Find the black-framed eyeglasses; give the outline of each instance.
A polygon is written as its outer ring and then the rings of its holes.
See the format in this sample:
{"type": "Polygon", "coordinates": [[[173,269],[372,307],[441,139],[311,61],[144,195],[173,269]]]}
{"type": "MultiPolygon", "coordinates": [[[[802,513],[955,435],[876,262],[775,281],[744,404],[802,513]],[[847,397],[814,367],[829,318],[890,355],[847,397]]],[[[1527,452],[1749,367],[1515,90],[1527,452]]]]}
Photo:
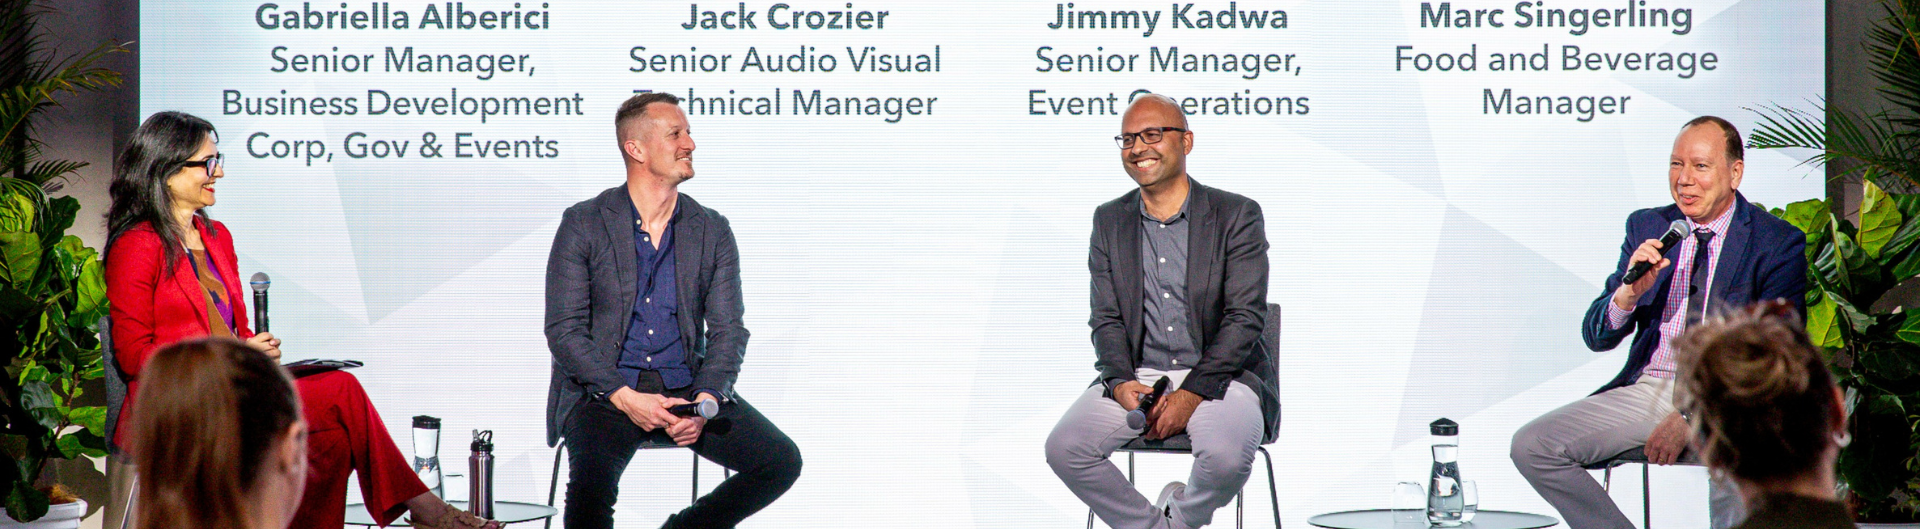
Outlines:
{"type": "Polygon", "coordinates": [[[1132,146],[1136,137],[1148,144],[1156,144],[1163,140],[1167,132],[1186,132],[1187,129],[1175,127],[1150,127],[1135,133],[1122,133],[1113,138],[1119,148],[1126,149],[1132,146]]]}
{"type": "Polygon", "coordinates": [[[224,154],[217,154],[201,160],[190,161],[183,163],[183,167],[205,167],[207,171],[210,175],[219,171],[224,162],[224,154]]]}

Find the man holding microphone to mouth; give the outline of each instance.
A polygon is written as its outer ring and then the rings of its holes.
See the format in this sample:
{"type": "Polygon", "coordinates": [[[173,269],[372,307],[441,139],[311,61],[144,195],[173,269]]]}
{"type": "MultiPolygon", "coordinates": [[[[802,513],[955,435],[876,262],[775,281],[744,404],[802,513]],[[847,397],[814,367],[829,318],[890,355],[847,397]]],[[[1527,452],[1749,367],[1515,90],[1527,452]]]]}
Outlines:
{"type": "MultiPolygon", "coordinates": [[[[1745,200],[1737,190],[1744,174],[1743,148],[1738,130],[1723,118],[1704,116],[1688,121],[1674,142],[1669,162],[1669,188],[1675,204],[1631,213],[1619,263],[1584,318],[1581,335],[1593,352],[1611,350],[1629,335],[1634,335],[1626,366],[1611,382],[1590,396],[1547,413],[1521,428],[1512,438],[1511,457],[1519,471],[1574,529],[1634,527],[1603,489],[1583,468],[1642,446],[1651,464],[1672,465],[1690,445],[1689,426],[1674,405],[1672,394],[1676,365],[1671,339],[1711,311],[1730,310],[1759,301],[1784,299],[1803,309],[1807,270],[1804,232],[1745,200]],[[1674,248],[1660,242],[1664,233],[1678,229],[1674,248]]],[[[1711,483],[1712,527],[1729,528],[1742,518],[1739,495],[1725,482],[1711,483]]]]}

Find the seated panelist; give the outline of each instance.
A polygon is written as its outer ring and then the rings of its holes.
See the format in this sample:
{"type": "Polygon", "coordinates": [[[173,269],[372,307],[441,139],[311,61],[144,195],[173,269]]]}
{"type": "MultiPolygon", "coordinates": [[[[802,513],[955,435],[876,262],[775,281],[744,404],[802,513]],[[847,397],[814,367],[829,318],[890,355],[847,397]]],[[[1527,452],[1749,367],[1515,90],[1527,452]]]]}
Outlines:
{"type": "Polygon", "coordinates": [[[1045,457],[1055,474],[1108,525],[1117,529],[1195,528],[1211,523],[1214,512],[1234,499],[1250,475],[1256,448],[1277,423],[1279,403],[1267,378],[1274,373],[1272,347],[1261,339],[1265,322],[1269,248],[1260,204],[1246,197],[1200,184],[1187,175],[1185,161],[1196,137],[1179,105],[1163,95],[1147,94],[1133,100],[1124,115],[1118,142],[1124,171],[1139,187],[1095,209],[1088,264],[1092,279],[1090,320],[1098,377],[1077,398],[1046,439],[1045,457]],[[1191,441],[1194,458],[1189,479],[1167,484],[1151,504],[1108,458],[1110,454],[1135,438],[1163,439],[1185,432],[1191,441]],[[1128,414],[1138,408],[1153,384],[1165,380],[1167,392],[1150,410],[1140,428],[1128,423],[1128,414]]]}
{"type": "MultiPolygon", "coordinates": [[[[206,119],[171,111],[153,114],[137,129],[116,162],[109,215],[105,274],[115,358],[129,380],[122,426],[136,419],[141,388],[177,382],[142,377],[142,371],[157,348],[179,341],[206,337],[238,339],[277,362],[282,341],[270,334],[250,331],[231,232],[221,223],[210,219],[204,209],[216,203],[216,182],[225,176],[214,127],[206,119]]],[[[295,379],[308,433],[307,456],[310,464],[302,500],[290,527],[336,529],[343,526],[348,475],[357,471],[365,502],[374,519],[384,525],[411,511],[412,526],[440,528],[497,528],[501,525],[454,508],[427,491],[393,441],[357,378],[343,371],[332,371],[295,379]]],[[[114,445],[138,450],[124,439],[127,429],[118,428],[114,445]]]]}
{"type": "Polygon", "coordinates": [[[615,111],[613,122],[626,181],[564,211],[546,269],[545,331],[552,359],[547,421],[549,444],[564,440],[570,462],[564,519],[566,529],[610,529],[622,474],[642,443],[676,444],[737,473],[665,521],[664,528],[731,528],[773,503],[790,489],[800,476],[802,461],[798,445],[734,390],[748,340],[741,287],[739,251],[728,218],[679,191],[679,186],[694,176],[692,131],[677,97],[661,92],[631,96],[615,111]],[[708,406],[713,416],[686,416],[669,411],[678,406],[708,406]]]}
{"type": "MultiPolygon", "coordinates": [[[[1629,215],[1618,264],[1586,314],[1581,330],[1586,344],[1594,351],[1608,351],[1633,336],[1625,368],[1610,382],[1590,396],[1555,409],[1524,426],[1512,437],[1510,456],[1521,474],[1573,529],[1634,527],[1599,484],[1583,468],[1642,446],[1652,464],[1673,464],[1692,441],[1686,420],[1672,402],[1676,369],[1673,339],[1711,311],[1734,310],[1756,302],[1783,299],[1800,308],[1806,287],[1805,234],[1748,201],[1737,191],[1745,170],[1740,133],[1725,119],[1705,115],[1687,122],[1673,142],[1669,162],[1669,190],[1675,204],[1636,211],[1629,215]],[[1663,234],[1676,230],[1679,237],[1673,249],[1662,244],[1663,234]],[[1625,278],[1636,265],[1648,270],[1630,282],[1625,278]]],[[[1711,484],[1711,519],[1716,529],[1729,527],[1741,518],[1740,501],[1731,484],[1716,479],[1711,484]]]]}

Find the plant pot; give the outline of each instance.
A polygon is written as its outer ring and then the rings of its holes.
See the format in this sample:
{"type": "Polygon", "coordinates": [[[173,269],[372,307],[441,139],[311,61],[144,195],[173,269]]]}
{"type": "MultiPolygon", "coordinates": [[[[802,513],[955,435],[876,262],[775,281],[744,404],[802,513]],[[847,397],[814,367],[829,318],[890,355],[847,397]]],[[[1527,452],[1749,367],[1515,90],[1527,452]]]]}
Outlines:
{"type": "Polygon", "coordinates": [[[77,500],[71,503],[51,505],[46,515],[30,523],[20,523],[7,516],[4,509],[0,509],[0,529],[77,529],[83,516],[86,514],[88,505],[84,500],[77,500]]]}

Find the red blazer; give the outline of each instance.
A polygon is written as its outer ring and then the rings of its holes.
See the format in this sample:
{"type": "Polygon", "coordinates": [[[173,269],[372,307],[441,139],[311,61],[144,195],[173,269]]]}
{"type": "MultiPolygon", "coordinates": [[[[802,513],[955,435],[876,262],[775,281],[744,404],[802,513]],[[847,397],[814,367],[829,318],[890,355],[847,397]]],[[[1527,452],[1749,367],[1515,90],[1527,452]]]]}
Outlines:
{"type": "MultiPolygon", "coordinates": [[[[201,285],[184,252],[176,261],[170,274],[163,264],[162,240],[149,224],[130,229],[113,242],[106,253],[105,278],[109,303],[113,352],[121,370],[127,375],[128,389],[115,438],[124,438],[141,381],[139,377],[147,360],[158,347],[182,340],[209,336],[207,307],[201,285]]],[[[247,313],[230,232],[222,223],[196,218],[194,223],[201,236],[214,269],[225,282],[228,298],[233,311],[237,337],[244,339],[254,334],[248,326],[247,313]]]]}

